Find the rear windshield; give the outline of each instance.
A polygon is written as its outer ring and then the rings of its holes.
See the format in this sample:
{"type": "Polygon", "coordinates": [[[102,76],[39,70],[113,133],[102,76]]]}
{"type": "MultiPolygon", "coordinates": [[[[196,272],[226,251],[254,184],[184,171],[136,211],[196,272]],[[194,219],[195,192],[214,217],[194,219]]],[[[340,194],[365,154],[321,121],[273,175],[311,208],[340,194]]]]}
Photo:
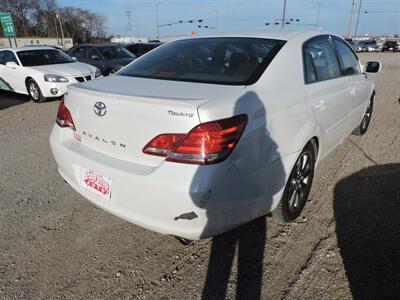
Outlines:
{"type": "Polygon", "coordinates": [[[23,66],[35,66],[55,64],[73,63],[74,61],[70,56],[63,52],[55,49],[44,49],[40,50],[29,50],[16,52],[23,66]]]}
{"type": "Polygon", "coordinates": [[[220,84],[235,85],[248,85],[256,82],[281,48],[285,42],[280,40],[253,38],[201,38],[176,41],[155,49],[119,72],[118,75],[169,80],[220,84]]]}

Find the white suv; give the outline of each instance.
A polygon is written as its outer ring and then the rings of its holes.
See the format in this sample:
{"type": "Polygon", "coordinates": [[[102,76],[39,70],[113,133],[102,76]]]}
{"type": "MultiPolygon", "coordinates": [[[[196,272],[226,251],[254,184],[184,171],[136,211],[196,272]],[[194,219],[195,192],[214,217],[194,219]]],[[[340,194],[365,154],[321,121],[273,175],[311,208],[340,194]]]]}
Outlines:
{"type": "MultiPolygon", "coordinates": [[[[206,238],[219,234],[270,212],[282,221],[292,221],[301,213],[309,194],[316,165],[351,133],[364,134],[370,122],[375,88],[371,79],[364,71],[356,55],[345,41],[328,33],[272,31],[262,33],[227,35],[203,38],[189,38],[168,43],[143,56],[111,77],[68,87],[68,91],[59,108],[56,123],[50,137],[51,147],[61,175],[76,191],[98,206],[124,219],[154,231],[190,239],[206,238]]],[[[379,62],[370,62],[365,71],[376,72],[381,68],[379,62]]]]}

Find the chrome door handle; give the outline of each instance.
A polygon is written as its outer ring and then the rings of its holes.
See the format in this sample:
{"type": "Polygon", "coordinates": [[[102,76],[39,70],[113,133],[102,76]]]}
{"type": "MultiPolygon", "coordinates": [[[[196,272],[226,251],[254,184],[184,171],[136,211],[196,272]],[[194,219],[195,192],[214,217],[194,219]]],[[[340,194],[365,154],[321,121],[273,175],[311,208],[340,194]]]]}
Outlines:
{"type": "Polygon", "coordinates": [[[318,102],[315,106],[316,109],[318,109],[322,110],[326,108],[326,102],[324,100],[320,100],[319,103],[318,102]]]}

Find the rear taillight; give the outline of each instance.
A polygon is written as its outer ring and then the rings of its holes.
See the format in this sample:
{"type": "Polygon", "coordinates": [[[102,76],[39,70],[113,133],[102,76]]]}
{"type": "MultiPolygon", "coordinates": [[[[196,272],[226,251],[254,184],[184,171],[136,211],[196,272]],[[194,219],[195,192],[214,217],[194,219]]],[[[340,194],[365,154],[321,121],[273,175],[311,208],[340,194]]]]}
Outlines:
{"type": "Polygon", "coordinates": [[[156,137],[152,140],[144,147],[143,152],[147,154],[161,156],[167,156],[177,145],[183,138],[186,134],[161,134],[156,137]]]}
{"type": "Polygon", "coordinates": [[[67,108],[64,103],[64,98],[63,98],[60,103],[57,115],[56,123],[61,127],[64,128],[68,127],[75,131],[75,126],[70,112],[67,108]]]}
{"type": "Polygon", "coordinates": [[[152,140],[144,147],[143,152],[147,154],[162,156],[167,157],[167,161],[196,164],[211,164],[220,162],[226,159],[234,149],[242,134],[247,123],[247,115],[240,115],[231,118],[214,121],[200,124],[194,128],[187,134],[162,134],[156,137],[152,140]]]}

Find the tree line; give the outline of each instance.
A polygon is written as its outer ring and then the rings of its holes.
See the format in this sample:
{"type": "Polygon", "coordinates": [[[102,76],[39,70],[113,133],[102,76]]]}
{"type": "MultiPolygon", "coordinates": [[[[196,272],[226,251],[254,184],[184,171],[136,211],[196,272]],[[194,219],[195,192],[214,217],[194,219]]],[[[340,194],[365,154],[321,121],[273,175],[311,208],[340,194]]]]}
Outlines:
{"type": "MultiPolygon", "coordinates": [[[[73,38],[74,43],[89,42],[94,42],[98,40],[103,40],[107,38],[106,29],[106,20],[105,16],[99,15],[88,10],[71,6],[59,7],[56,0],[0,0],[0,12],[11,12],[16,32],[18,37],[61,37],[61,25],[65,38],[73,38]]],[[[3,36],[3,31],[0,29],[0,36],[3,36]]]]}

